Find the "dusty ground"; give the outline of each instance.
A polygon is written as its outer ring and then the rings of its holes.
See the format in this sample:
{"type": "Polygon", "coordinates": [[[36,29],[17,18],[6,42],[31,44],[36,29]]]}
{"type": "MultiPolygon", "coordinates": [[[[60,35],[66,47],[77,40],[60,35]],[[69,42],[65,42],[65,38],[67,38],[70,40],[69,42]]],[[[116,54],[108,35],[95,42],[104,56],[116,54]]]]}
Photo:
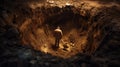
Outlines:
{"type": "Polygon", "coordinates": [[[109,2],[109,3],[98,1],[79,1],[72,3],[73,2],[57,1],[54,3],[49,2],[45,3],[44,1],[22,1],[22,0],[18,2],[18,1],[13,0],[13,3],[11,4],[12,1],[10,2],[6,0],[0,2],[0,14],[0,44],[0,53],[1,51],[0,60],[0,67],[6,67],[10,66],[15,67],[30,67],[28,66],[35,67],[39,67],[37,66],[46,67],[52,67],[56,66],[63,67],[79,67],[77,66],[86,67],[112,67],[110,66],[119,67],[119,61],[120,55],[119,51],[120,43],[119,45],[120,39],[120,34],[119,36],[120,30],[120,23],[119,6],[120,5],[115,2],[109,2]],[[60,43],[60,48],[56,51],[52,48],[54,44],[53,30],[58,26],[60,26],[63,31],[63,35],[62,39],[60,43]],[[68,47],[65,49],[66,45],[68,47]]]}

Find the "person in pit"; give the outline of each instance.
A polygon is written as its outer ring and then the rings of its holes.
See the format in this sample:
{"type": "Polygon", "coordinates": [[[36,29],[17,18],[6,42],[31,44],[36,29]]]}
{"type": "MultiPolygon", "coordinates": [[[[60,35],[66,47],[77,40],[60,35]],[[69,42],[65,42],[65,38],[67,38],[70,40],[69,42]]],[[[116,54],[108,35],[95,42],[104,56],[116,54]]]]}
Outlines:
{"type": "Polygon", "coordinates": [[[63,35],[62,31],[59,26],[54,30],[55,43],[55,47],[58,48],[59,48],[59,44],[61,39],[63,35]]]}

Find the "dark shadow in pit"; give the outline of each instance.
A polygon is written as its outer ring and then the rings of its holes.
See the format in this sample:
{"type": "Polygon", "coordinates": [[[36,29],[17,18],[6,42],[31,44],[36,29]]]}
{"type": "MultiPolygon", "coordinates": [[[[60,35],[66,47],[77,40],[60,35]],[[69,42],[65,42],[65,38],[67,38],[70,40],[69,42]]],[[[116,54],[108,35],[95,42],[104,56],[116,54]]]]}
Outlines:
{"type": "MultiPolygon", "coordinates": [[[[57,26],[60,26],[63,31],[64,35],[65,34],[69,33],[70,30],[75,29],[79,30],[81,27],[84,27],[84,25],[88,23],[86,20],[89,20],[87,19],[83,16],[78,13],[76,14],[73,12],[73,8],[75,8],[71,6],[67,6],[65,7],[60,9],[59,7],[60,10],[57,12],[61,12],[61,13],[53,15],[54,16],[47,17],[44,24],[42,25],[48,25],[50,30],[53,31],[55,29],[56,29],[57,26]]],[[[54,11],[55,7],[53,7],[52,9],[51,7],[51,11],[53,9],[54,11]]],[[[88,28],[86,25],[85,27],[88,28]]]]}

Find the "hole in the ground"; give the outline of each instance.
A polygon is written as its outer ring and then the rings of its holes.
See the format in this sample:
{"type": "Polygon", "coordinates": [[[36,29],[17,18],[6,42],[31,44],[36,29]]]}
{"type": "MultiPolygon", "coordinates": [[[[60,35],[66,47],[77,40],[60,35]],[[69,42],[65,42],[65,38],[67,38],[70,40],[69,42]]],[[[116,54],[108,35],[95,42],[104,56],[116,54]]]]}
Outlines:
{"type": "Polygon", "coordinates": [[[62,8],[56,7],[42,7],[34,9],[33,14],[31,18],[26,18],[24,21],[24,22],[19,28],[21,32],[21,36],[22,42],[26,45],[31,47],[37,50],[42,51],[46,53],[49,53],[55,56],[63,57],[64,58],[68,58],[75,55],[79,53],[85,53],[91,55],[95,51],[105,34],[104,29],[102,27],[102,22],[101,24],[98,22],[93,22],[91,18],[90,17],[90,13],[87,11],[81,11],[77,8],[72,6],[67,6],[62,8]],[[55,49],[54,44],[55,46],[55,39],[53,35],[53,31],[55,30],[57,26],[61,26],[60,27],[63,33],[62,39],[60,40],[59,47],[57,50],[53,50],[55,49]]]}

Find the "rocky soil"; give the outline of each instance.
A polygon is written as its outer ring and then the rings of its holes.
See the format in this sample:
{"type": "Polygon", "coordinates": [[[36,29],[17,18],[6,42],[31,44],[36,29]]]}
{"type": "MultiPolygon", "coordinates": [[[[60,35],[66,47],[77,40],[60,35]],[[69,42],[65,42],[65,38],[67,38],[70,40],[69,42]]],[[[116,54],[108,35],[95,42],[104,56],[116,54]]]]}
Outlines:
{"type": "MultiPolygon", "coordinates": [[[[92,1],[83,1],[78,2],[77,0],[73,3],[70,2],[71,5],[69,5],[64,2],[59,1],[55,3],[47,2],[43,0],[39,1],[38,0],[34,1],[30,0],[31,1],[24,0],[26,1],[19,1],[19,2],[15,0],[7,1],[9,0],[3,0],[5,1],[0,1],[0,67],[120,67],[120,36],[120,7],[118,3],[119,3],[119,1],[111,2],[113,4],[106,4],[106,2],[100,1],[96,2],[92,1]],[[75,44],[76,42],[73,41],[77,41],[77,44],[74,47],[73,52],[69,52],[69,49],[67,52],[63,51],[57,51],[59,52],[52,50],[46,51],[45,49],[41,50],[42,45],[40,44],[52,43],[48,45],[53,45],[53,40],[52,31],[50,30],[54,30],[56,26],[58,26],[59,24],[62,28],[64,33],[63,40],[64,42],[67,37],[70,37],[66,35],[74,34],[72,39],[72,43],[75,44]],[[83,36],[87,38],[87,45],[81,48],[80,44],[82,39],[83,40],[81,36],[83,36]],[[78,36],[78,32],[80,36],[79,38],[78,36]]],[[[68,44],[70,43],[67,40],[68,44]]],[[[46,47],[45,45],[42,47],[46,47]]],[[[50,50],[51,46],[49,46],[50,50]]]]}

